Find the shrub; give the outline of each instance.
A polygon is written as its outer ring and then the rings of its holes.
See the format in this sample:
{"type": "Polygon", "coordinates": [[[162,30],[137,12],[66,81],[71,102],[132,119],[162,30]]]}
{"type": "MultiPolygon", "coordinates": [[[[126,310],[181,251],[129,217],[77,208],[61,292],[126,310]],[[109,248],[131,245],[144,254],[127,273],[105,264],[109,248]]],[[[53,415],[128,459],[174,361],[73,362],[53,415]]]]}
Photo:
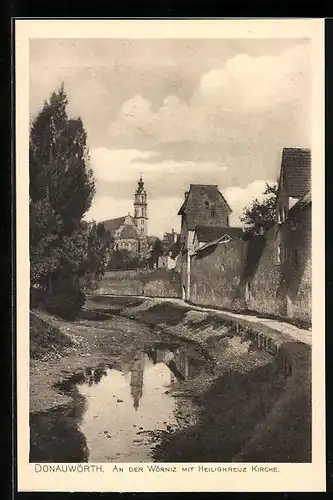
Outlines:
{"type": "Polygon", "coordinates": [[[78,315],[82,309],[85,302],[85,294],[81,290],[77,289],[67,289],[59,292],[53,295],[50,294],[46,296],[44,303],[46,309],[49,313],[54,314],[64,319],[69,320],[74,320],[78,315]]]}

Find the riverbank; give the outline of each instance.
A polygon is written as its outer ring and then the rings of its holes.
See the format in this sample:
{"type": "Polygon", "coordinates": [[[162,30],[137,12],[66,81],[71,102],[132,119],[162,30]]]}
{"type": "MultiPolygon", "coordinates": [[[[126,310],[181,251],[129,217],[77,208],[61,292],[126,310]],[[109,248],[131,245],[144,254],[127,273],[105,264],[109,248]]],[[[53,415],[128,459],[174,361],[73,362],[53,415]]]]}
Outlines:
{"type": "Polygon", "coordinates": [[[74,374],[79,374],[86,370],[106,363],[111,364],[116,363],[129,346],[137,347],[156,338],[149,328],[140,328],[139,335],[136,327],[127,320],[117,315],[104,314],[87,310],[83,311],[79,319],[75,321],[66,321],[41,311],[33,310],[30,314],[30,335],[31,339],[30,356],[30,413],[45,411],[67,404],[71,401],[71,397],[58,389],[58,385],[62,383],[74,374]]]}
{"type": "MultiPolygon", "coordinates": [[[[105,364],[109,366],[118,362],[127,351],[157,340],[180,338],[199,344],[215,367],[212,372],[174,384],[171,390],[175,397],[180,394],[192,401],[200,408],[200,417],[195,425],[161,435],[154,454],[155,461],[278,461],[311,461],[311,397],[310,346],[296,341],[291,336],[259,324],[261,330],[270,335],[279,352],[287,352],[292,360],[292,373],[282,370],[275,350],[258,349],[256,337],[246,330],[250,323],[243,319],[238,326],[226,315],[197,310],[186,304],[136,297],[93,296],[88,298],[85,309],[77,321],[67,322],[40,312],[32,313],[31,341],[32,347],[30,382],[30,409],[33,416],[32,423],[33,443],[43,442],[47,436],[57,435],[58,457],[66,445],[70,432],[83,449],[84,435],[73,428],[73,418],[77,420],[85,410],[84,402],[73,390],[70,394],[58,389],[62,383],[76,373],[105,364]],[[51,421],[44,417],[51,408],[57,410],[67,418],[60,434],[56,410],[51,421]]],[[[70,457],[74,461],[86,459],[82,455],[70,457]]],[[[252,323],[252,334],[257,326],[252,323]]]]}
{"type": "Polygon", "coordinates": [[[197,380],[195,392],[193,382],[182,384],[181,390],[193,398],[201,408],[201,418],[198,426],[166,436],[156,451],[156,458],[168,461],[195,461],[200,448],[200,461],[245,461],[306,462],[311,460],[311,356],[310,333],[287,325],[284,332],[284,324],[274,328],[266,322],[259,322],[254,318],[239,317],[218,311],[194,309],[191,305],[170,300],[146,298],[98,296],[89,298],[88,307],[111,311],[170,333],[176,333],[179,337],[199,343],[215,361],[217,369],[216,377],[202,387],[197,380]],[[262,341],[263,336],[271,340],[270,347],[274,347],[271,352],[262,341]],[[298,336],[307,342],[300,342],[298,336]]]}

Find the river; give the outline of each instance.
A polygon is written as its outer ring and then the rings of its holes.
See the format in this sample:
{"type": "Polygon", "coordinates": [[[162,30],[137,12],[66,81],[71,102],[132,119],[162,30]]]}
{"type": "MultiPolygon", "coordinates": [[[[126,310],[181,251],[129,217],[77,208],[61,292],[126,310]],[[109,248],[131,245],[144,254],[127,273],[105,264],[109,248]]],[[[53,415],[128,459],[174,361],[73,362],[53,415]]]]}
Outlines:
{"type": "Polygon", "coordinates": [[[199,410],[194,401],[181,391],[182,385],[187,382],[205,374],[210,375],[214,369],[212,362],[202,349],[196,344],[179,340],[161,341],[157,339],[137,348],[129,347],[118,362],[105,363],[74,374],[58,385],[58,390],[72,396],[72,404],[52,410],[31,415],[30,423],[32,431],[37,428],[38,439],[32,439],[30,456],[32,461],[68,462],[73,461],[102,462],[149,462],[153,460],[155,446],[168,434],[197,424],[199,410]],[[46,432],[39,432],[42,427],[46,432]]]}

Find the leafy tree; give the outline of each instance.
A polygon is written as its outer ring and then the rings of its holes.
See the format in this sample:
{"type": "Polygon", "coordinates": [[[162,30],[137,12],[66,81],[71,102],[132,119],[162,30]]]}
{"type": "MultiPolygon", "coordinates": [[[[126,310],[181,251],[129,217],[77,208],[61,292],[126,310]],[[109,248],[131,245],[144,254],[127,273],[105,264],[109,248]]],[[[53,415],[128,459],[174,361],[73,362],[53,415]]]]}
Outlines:
{"type": "Polygon", "coordinates": [[[30,131],[29,154],[29,164],[30,182],[29,186],[30,202],[30,263],[31,283],[41,286],[52,293],[54,281],[65,276],[74,277],[79,271],[87,257],[89,245],[89,236],[81,219],[90,207],[95,191],[93,175],[90,167],[86,133],[80,118],[70,119],[66,111],[68,100],[62,84],[58,91],[52,93],[49,102],[44,102],[44,106],[33,122],[30,131]]]}
{"type": "Polygon", "coordinates": [[[152,248],[149,260],[151,264],[152,265],[156,265],[156,267],[158,263],[158,259],[162,254],[163,256],[164,250],[162,241],[158,238],[153,242],[152,248]]]}
{"type": "Polygon", "coordinates": [[[111,254],[112,244],[112,239],[110,233],[106,231],[102,222],[97,224],[95,221],[83,224],[83,229],[86,235],[86,248],[85,255],[79,269],[79,275],[86,275],[86,282],[91,282],[91,280],[99,281],[107,269],[111,254]]]}
{"type": "Polygon", "coordinates": [[[111,254],[108,266],[108,270],[119,269],[126,270],[133,269],[137,269],[140,263],[138,257],[134,257],[129,250],[125,249],[114,249],[111,254]]]}
{"type": "Polygon", "coordinates": [[[52,94],[49,101],[44,103],[43,108],[32,124],[30,134],[29,155],[30,177],[30,198],[32,203],[43,200],[49,204],[51,209],[60,217],[62,225],[62,231],[69,234],[73,231],[90,207],[95,191],[94,181],[92,171],[89,166],[89,155],[86,141],[87,137],[80,118],[69,119],[65,109],[68,103],[63,84],[58,91],[52,94]]]}
{"type": "Polygon", "coordinates": [[[264,234],[273,226],[276,219],[276,204],[278,189],[277,184],[270,185],[266,182],[266,187],[263,193],[265,197],[262,201],[255,199],[250,206],[244,209],[241,221],[245,223],[245,234],[249,235],[264,234]]]}
{"type": "Polygon", "coordinates": [[[59,233],[61,225],[60,217],[56,215],[45,199],[34,203],[30,202],[30,265],[31,285],[47,286],[50,276],[59,268],[60,263],[59,233]]]}

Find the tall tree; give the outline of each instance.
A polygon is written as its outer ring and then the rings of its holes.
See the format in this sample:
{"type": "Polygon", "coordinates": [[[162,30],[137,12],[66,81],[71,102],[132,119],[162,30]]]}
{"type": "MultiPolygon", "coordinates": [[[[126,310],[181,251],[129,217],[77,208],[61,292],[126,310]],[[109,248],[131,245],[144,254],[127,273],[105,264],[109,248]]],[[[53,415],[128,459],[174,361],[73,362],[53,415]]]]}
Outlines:
{"type": "Polygon", "coordinates": [[[263,193],[264,197],[262,201],[255,199],[249,206],[244,209],[241,221],[245,223],[245,233],[248,235],[253,235],[266,233],[274,224],[276,217],[276,204],[278,189],[277,183],[270,185],[266,182],[266,187],[263,193]]]}
{"type": "Polygon", "coordinates": [[[69,119],[66,110],[68,102],[63,83],[59,90],[51,95],[49,102],[45,102],[43,108],[32,124],[30,135],[30,146],[29,150],[30,162],[30,197],[32,202],[44,200],[49,204],[51,209],[61,218],[63,232],[70,234],[90,207],[95,191],[94,181],[92,171],[89,165],[89,154],[86,141],[87,136],[80,118],[69,119]]]}
{"type": "Polygon", "coordinates": [[[82,227],[81,220],[90,207],[95,191],[93,175],[89,163],[89,154],[86,141],[87,136],[80,118],[70,119],[66,111],[68,100],[62,83],[59,90],[53,93],[33,122],[30,130],[29,159],[30,181],[29,189],[30,199],[30,240],[31,280],[33,284],[41,284],[50,283],[50,279],[66,269],[76,273],[86,254],[87,239],[82,227]]]}

